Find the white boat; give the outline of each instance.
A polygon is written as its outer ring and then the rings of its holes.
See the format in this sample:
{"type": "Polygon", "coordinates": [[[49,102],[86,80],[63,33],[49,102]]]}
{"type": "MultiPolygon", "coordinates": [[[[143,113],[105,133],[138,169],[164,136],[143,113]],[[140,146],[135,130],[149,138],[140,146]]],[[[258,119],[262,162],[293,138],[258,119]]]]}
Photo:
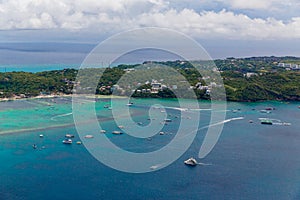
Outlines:
{"type": "Polygon", "coordinates": [[[95,137],[92,135],[85,135],[84,138],[90,139],[95,137]]]}
{"type": "Polygon", "coordinates": [[[197,160],[192,157],[184,161],[184,164],[192,166],[196,166],[198,164],[197,160]]]}
{"type": "Polygon", "coordinates": [[[112,133],[116,135],[119,135],[123,133],[120,131],[113,131],[112,133]]]}
{"type": "Polygon", "coordinates": [[[269,110],[260,110],[261,113],[267,113],[268,114],[272,112],[269,110]]]}
{"type": "Polygon", "coordinates": [[[75,136],[71,134],[67,134],[66,133],[65,138],[74,138],[75,136]]]}
{"type": "Polygon", "coordinates": [[[106,133],[106,131],[104,130],[100,130],[100,133],[106,133]]]}
{"type": "Polygon", "coordinates": [[[172,122],[172,120],[170,119],[165,119],[164,122],[172,122]]]}
{"type": "Polygon", "coordinates": [[[66,139],[61,142],[64,144],[72,144],[72,140],[70,139],[66,139]]]}
{"type": "Polygon", "coordinates": [[[42,138],[45,136],[42,134],[40,134],[39,137],[42,138]]]}

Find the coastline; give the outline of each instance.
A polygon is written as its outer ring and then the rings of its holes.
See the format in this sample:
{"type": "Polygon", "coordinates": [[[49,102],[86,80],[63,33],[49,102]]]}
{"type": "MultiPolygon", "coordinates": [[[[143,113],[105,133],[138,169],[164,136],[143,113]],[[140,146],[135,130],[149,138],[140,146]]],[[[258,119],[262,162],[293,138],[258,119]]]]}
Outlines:
{"type": "MultiPolygon", "coordinates": [[[[0,98],[0,102],[4,102],[20,100],[29,99],[27,100],[38,99],[46,99],[53,98],[68,97],[72,97],[76,95],[70,94],[52,94],[50,95],[40,95],[33,97],[22,97],[18,96],[7,98],[0,98]]],[[[108,95],[93,95],[95,96],[89,95],[83,96],[86,98],[107,99],[113,98],[116,99],[123,99],[127,98],[126,96],[108,95]]]]}

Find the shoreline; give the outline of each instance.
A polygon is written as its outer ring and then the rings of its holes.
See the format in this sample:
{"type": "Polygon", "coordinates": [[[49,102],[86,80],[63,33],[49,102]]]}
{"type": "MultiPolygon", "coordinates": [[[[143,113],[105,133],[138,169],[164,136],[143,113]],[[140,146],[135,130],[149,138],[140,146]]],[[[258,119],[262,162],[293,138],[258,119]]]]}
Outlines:
{"type": "MultiPolygon", "coordinates": [[[[29,99],[27,100],[40,99],[48,99],[52,98],[69,97],[77,96],[79,95],[67,94],[62,94],[56,95],[58,94],[53,94],[51,95],[40,95],[33,97],[22,97],[18,96],[9,98],[0,98],[0,102],[16,101],[20,100],[24,100],[29,99]]],[[[112,98],[117,99],[123,99],[127,98],[126,96],[108,95],[93,95],[95,96],[90,95],[86,95],[83,97],[87,98],[106,99],[112,98]]]]}

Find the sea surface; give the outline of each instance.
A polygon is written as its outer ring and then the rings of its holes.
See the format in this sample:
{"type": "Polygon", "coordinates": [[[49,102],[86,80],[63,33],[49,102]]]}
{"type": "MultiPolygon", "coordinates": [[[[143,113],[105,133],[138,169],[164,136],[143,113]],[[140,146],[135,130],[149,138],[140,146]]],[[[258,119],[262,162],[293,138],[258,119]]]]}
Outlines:
{"type": "MultiPolygon", "coordinates": [[[[192,116],[187,123],[200,125],[191,146],[177,160],[167,167],[147,173],[125,173],[109,167],[95,159],[85,147],[85,139],[78,136],[74,123],[71,98],[63,98],[29,99],[14,101],[0,102],[0,196],[1,200],[41,199],[45,200],[62,199],[160,199],[168,200],[198,199],[273,199],[291,199],[295,200],[300,199],[300,115],[299,102],[227,103],[226,119],[240,119],[231,121],[224,121],[224,127],[220,139],[210,154],[203,159],[197,158],[199,150],[209,126],[211,117],[210,102],[199,102],[200,111],[180,111],[178,101],[174,100],[148,99],[131,99],[133,105],[129,108],[132,119],[141,126],[149,125],[149,110],[151,105],[163,105],[165,109],[160,107],[153,111],[168,116],[172,121],[163,126],[164,136],[158,133],[150,138],[144,138],[136,139],[126,134],[126,122],[121,129],[114,121],[109,99],[88,100],[80,106],[84,107],[94,103],[98,121],[102,128],[106,130],[106,135],[99,131],[85,133],[96,136],[92,140],[96,140],[98,135],[102,134],[118,146],[129,151],[138,153],[155,151],[170,143],[174,138],[181,122],[182,112],[200,112],[200,121],[194,121],[192,116]],[[185,166],[184,161],[193,156],[200,162],[205,164],[193,167],[185,166]],[[73,144],[69,145],[61,144],[66,133],[74,134],[73,144]],[[272,125],[261,125],[259,118],[272,118],[276,124],[272,125]],[[260,112],[267,107],[276,108],[269,113],[260,112]],[[125,133],[121,135],[112,135],[113,130],[120,130],[125,133]],[[83,145],[77,145],[75,141],[82,141],[83,145]],[[32,148],[33,143],[37,145],[37,149],[32,148]],[[283,125],[280,121],[291,124],[283,125]],[[44,137],[40,138],[41,133],[44,137]]],[[[115,104],[121,106],[126,106],[124,99],[115,99],[115,104]]],[[[114,151],[114,149],[99,146],[100,151],[114,151]]],[[[125,158],[120,161],[120,165],[127,164],[125,158]]],[[[82,124],[89,126],[89,117],[82,124]]]]}

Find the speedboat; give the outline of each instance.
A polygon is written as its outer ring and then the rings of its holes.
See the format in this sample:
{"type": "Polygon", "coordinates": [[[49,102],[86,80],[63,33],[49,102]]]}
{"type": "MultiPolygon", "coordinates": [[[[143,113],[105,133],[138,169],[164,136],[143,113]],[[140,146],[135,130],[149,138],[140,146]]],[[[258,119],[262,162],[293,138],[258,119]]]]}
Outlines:
{"type": "Polygon", "coordinates": [[[90,139],[94,137],[93,135],[85,135],[84,138],[90,139]]]}
{"type": "Polygon", "coordinates": [[[106,131],[104,130],[100,130],[100,133],[106,133],[106,131]]]}
{"type": "Polygon", "coordinates": [[[42,138],[45,136],[42,134],[40,134],[39,137],[42,138]]]}
{"type": "Polygon", "coordinates": [[[72,144],[72,140],[70,139],[65,139],[61,142],[64,144],[72,144]]]}
{"type": "Polygon", "coordinates": [[[184,161],[184,164],[192,166],[196,166],[198,164],[197,160],[192,157],[184,161]]]}
{"type": "Polygon", "coordinates": [[[269,119],[261,119],[261,124],[270,125],[274,124],[273,123],[273,121],[269,119]]]}

